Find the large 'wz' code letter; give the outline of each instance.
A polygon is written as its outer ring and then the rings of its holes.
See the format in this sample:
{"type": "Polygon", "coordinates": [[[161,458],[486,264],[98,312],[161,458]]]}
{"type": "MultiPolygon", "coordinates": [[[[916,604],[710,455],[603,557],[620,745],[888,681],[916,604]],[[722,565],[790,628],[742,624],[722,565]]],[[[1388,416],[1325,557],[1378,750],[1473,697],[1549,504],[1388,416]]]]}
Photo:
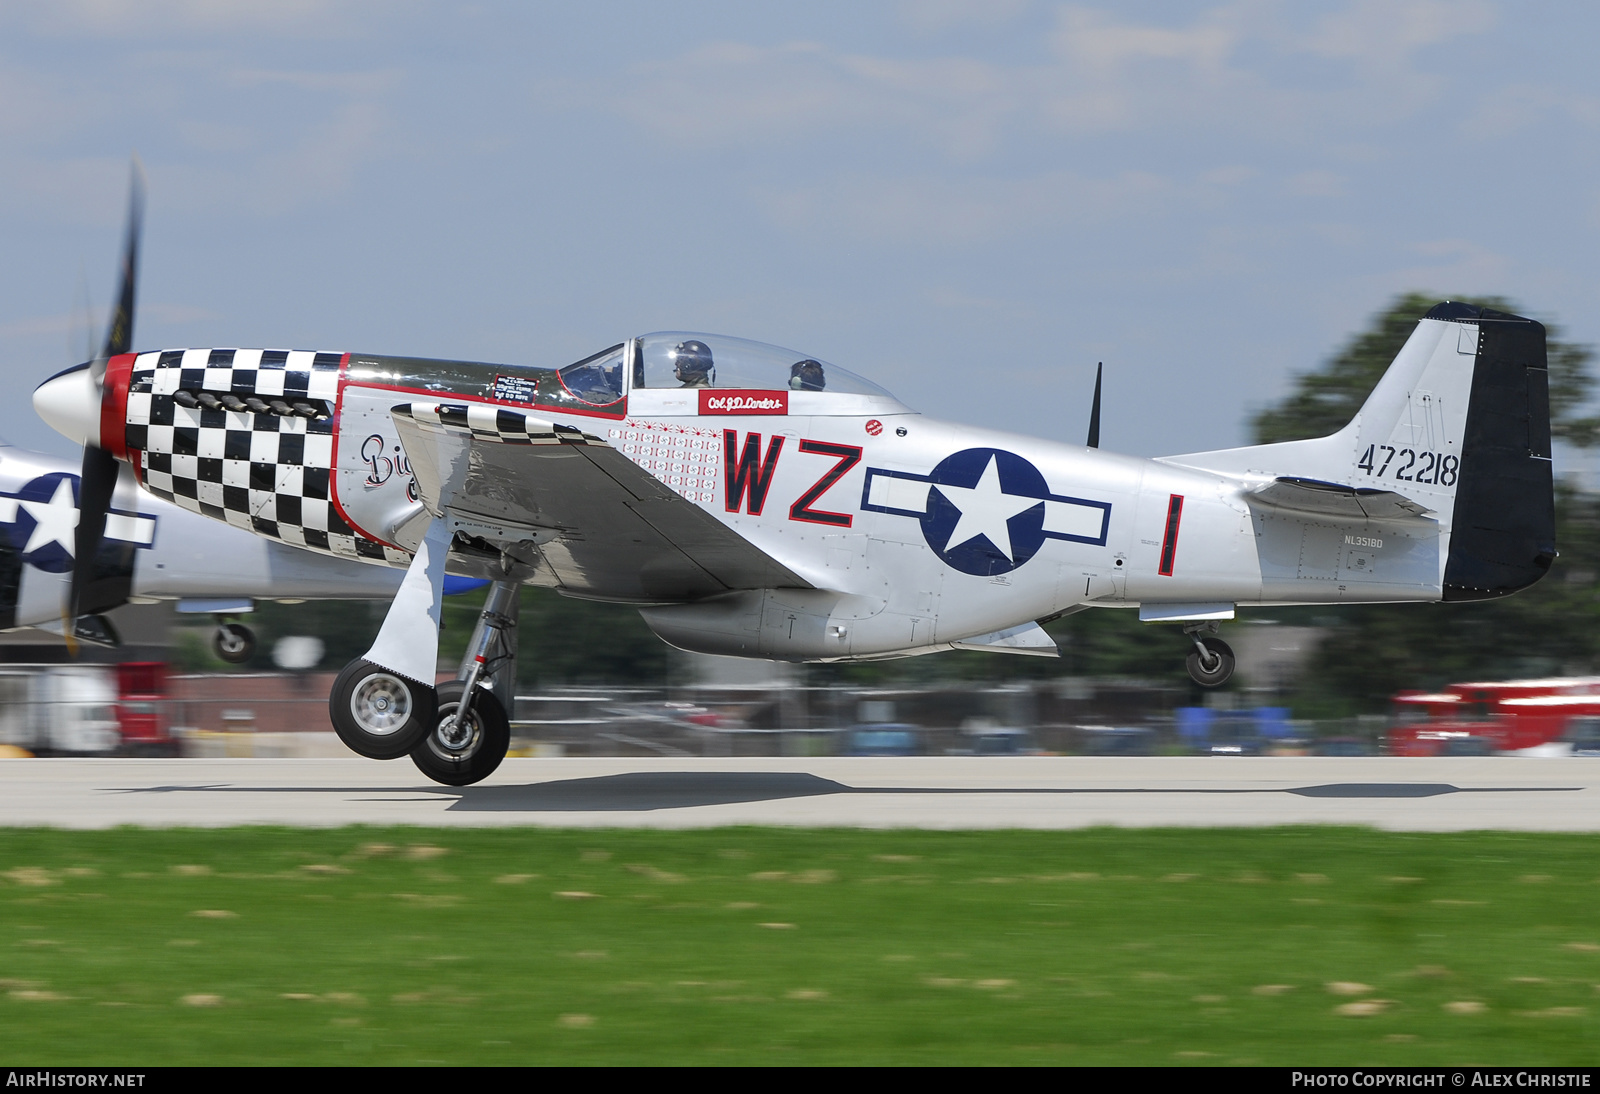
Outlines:
{"type": "Polygon", "coordinates": [[[761,433],[748,433],[741,453],[736,430],[724,430],[725,454],[724,466],[726,479],[725,502],[727,512],[737,513],[748,499],[748,514],[756,516],[761,515],[784,440],[781,435],[771,438],[764,460],[761,454],[761,433]]]}

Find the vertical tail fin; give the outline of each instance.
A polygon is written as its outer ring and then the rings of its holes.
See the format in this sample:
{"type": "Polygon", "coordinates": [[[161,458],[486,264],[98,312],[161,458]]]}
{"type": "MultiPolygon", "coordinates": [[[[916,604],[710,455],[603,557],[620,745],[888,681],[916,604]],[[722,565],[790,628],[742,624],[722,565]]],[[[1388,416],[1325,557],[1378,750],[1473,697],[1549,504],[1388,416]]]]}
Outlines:
{"type": "Polygon", "coordinates": [[[1451,535],[1442,581],[1445,600],[1491,599],[1531,585],[1546,573],[1556,554],[1545,328],[1535,320],[1462,303],[1437,304],[1422,319],[1350,424],[1328,437],[1164,458],[1168,462],[1234,475],[1290,478],[1371,491],[1391,491],[1424,507],[1451,535]]]}

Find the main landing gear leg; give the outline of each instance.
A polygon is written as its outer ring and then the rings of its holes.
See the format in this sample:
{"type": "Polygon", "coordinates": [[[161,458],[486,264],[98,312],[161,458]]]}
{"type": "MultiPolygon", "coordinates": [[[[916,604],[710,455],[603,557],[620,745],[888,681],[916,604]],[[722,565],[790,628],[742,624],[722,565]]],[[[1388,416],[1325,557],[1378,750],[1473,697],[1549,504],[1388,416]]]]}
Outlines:
{"type": "Polygon", "coordinates": [[[330,719],[341,740],[356,753],[375,759],[393,759],[409,754],[434,727],[438,698],[435,687],[438,653],[438,636],[445,563],[451,537],[444,518],[434,519],[418,548],[373,645],[364,657],[349,664],[336,681],[329,700],[330,719]]]}
{"type": "Polygon", "coordinates": [[[1183,632],[1190,637],[1195,648],[1187,655],[1186,666],[1189,674],[1194,681],[1204,687],[1213,688],[1221,686],[1231,678],[1235,665],[1235,659],[1232,649],[1224,642],[1215,636],[1219,628],[1215,620],[1187,625],[1183,632]]]}
{"type": "Polygon", "coordinates": [[[429,778],[448,785],[463,786],[483,780],[499,766],[509,748],[509,711],[513,710],[520,582],[502,580],[493,582],[464,657],[458,679],[440,686],[433,728],[410,753],[414,763],[429,778]]]}

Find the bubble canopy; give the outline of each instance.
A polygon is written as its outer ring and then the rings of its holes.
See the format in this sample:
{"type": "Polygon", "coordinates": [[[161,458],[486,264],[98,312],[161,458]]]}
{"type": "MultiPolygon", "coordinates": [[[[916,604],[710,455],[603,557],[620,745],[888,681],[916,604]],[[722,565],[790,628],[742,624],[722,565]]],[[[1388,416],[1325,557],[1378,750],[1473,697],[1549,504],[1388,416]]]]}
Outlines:
{"type": "Polygon", "coordinates": [[[633,387],[650,389],[696,387],[823,392],[893,398],[887,391],[853,373],[798,351],[734,337],[691,332],[656,332],[639,338],[639,353],[634,365],[633,387]]]}
{"type": "Polygon", "coordinates": [[[735,337],[684,331],[652,333],[615,345],[558,370],[561,385],[572,398],[596,407],[620,407],[627,390],[640,410],[682,414],[691,405],[683,400],[691,389],[715,389],[788,393],[785,401],[791,412],[813,414],[904,413],[907,409],[884,389],[848,371],[797,351],[735,337]]]}

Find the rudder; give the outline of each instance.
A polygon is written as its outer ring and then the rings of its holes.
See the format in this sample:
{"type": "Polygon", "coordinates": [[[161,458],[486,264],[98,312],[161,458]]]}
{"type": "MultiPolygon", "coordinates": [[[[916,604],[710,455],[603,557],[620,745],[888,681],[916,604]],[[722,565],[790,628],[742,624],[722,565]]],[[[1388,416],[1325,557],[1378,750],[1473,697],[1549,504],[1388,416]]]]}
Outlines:
{"type": "Polygon", "coordinates": [[[1491,600],[1527,587],[1544,576],[1556,556],[1554,501],[1545,327],[1532,319],[1460,303],[1445,303],[1432,308],[1426,318],[1477,324],[1477,349],[1462,446],[1461,469],[1454,510],[1449,554],[1443,577],[1444,601],[1491,600]]]}

